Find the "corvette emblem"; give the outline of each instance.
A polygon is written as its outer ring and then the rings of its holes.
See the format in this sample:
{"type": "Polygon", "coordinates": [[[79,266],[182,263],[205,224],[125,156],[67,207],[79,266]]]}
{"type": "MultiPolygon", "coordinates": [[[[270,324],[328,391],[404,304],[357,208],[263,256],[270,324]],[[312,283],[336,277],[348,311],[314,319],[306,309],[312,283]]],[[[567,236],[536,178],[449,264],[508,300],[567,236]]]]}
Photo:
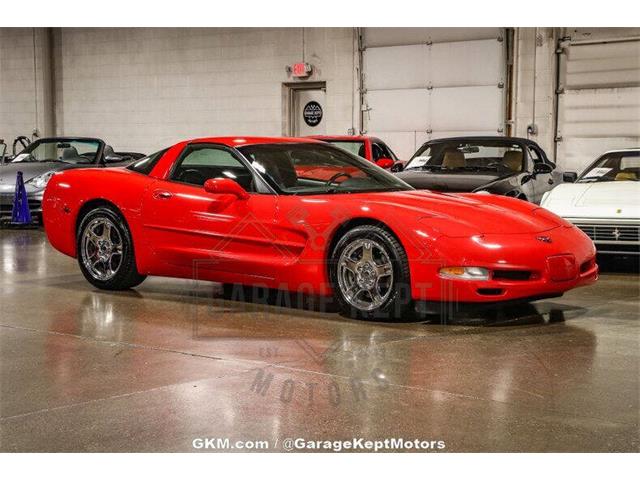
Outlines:
{"type": "Polygon", "coordinates": [[[552,243],[552,239],[550,237],[546,236],[538,236],[535,238],[539,241],[546,243],[552,243]]]}

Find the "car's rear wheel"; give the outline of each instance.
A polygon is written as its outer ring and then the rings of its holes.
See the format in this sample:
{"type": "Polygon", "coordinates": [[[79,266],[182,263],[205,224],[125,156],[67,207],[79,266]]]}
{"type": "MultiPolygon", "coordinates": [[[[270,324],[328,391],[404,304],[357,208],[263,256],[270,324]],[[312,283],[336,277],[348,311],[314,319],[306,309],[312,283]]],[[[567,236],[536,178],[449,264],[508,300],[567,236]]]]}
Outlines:
{"type": "Polygon", "coordinates": [[[411,295],[409,268],[407,256],[401,244],[390,232],[381,227],[373,225],[362,225],[352,229],[342,236],[333,249],[330,261],[330,278],[335,295],[342,312],[354,318],[371,319],[404,319],[414,310],[411,295]]]}
{"type": "Polygon", "coordinates": [[[90,283],[98,288],[108,290],[125,290],[138,285],[147,277],[138,273],[136,266],[133,245],[129,228],[119,213],[110,207],[102,206],[90,211],[83,217],[78,230],[77,241],[78,262],[84,276],[90,283]]]}

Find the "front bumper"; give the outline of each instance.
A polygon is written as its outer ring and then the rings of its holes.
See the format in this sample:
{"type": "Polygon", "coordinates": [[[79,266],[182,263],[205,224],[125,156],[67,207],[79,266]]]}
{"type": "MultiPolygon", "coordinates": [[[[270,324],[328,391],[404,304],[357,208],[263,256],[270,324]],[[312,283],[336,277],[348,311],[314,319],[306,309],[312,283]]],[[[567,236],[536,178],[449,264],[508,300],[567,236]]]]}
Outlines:
{"type": "Polygon", "coordinates": [[[540,234],[496,234],[465,238],[450,238],[437,240],[444,246],[437,252],[425,259],[411,262],[412,296],[415,300],[470,303],[492,303],[534,298],[556,297],[573,288],[594,283],[598,277],[598,267],[595,261],[595,248],[593,242],[578,228],[562,226],[540,234]],[[472,280],[441,278],[438,272],[442,266],[468,266],[483,267],[492,271],[489,280],[472,280]],[[537,237],[550,237],[551,242],[547,243],[537,237]],[[421,283],[419,279],[436,279],[421,283]],[[444,251],[453,253],[443,254],[444,251]]]}

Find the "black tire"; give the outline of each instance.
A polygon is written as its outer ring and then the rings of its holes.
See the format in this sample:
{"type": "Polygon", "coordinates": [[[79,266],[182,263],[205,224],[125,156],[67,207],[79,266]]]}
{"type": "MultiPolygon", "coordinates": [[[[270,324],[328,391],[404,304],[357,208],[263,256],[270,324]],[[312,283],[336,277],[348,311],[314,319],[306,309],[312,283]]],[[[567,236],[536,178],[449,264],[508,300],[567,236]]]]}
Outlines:
{"type": "Polygon", "coordinates": [[[409,320],[414,312],[414,306],[411,296],[411,287],[409,265],[406,253],[399,241],[387,230],[379,226],[371,225],[363,225],[354,228],[345,233],[337,242],[331,253],[329,260],[329,275],[334,294],[342,314],[352,318],[370,320],[409,320]],[[370,240],[384,248],[392,266],[393,280],[387,297],[382,304],[370,310],[360,308],[348,300],[340,285],[339,278],[339,260],[345,250],[359,240],[370,240]]]}
{"type": "Polygon", "coordinates": [[[145,280],[146,276],[139,274],[136,267],[134,249],[130,231],[123,217],[113,208],[106,206],[100,206],[86,213],[80,223],[76,237],[77,258],[81,270],[86,280],[99,289],[108,290],[125,290],[137,286],[145,280]],[[116,229],[121,241],[121,257],[117,268],[113,269],[116,273],[109,278],[103,279],[97,278],[89,269],[85,263],[86,256],[83,250],[83,238],[88,227],[94,223],[107,220],[116,229]]]}

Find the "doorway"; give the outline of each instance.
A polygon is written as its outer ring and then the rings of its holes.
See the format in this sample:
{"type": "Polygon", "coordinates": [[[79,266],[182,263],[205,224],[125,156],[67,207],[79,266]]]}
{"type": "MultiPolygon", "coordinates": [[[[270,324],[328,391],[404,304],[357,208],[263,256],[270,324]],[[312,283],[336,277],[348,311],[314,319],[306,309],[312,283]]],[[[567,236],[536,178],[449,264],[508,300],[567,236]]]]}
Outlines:
{"type": "Polygon", "coordinates": [[[326,112],[325,108],[326,94],[326,86],[325,82],[315,82],[313,83],[305,83],[285,84],[285,121],[283,126],[284,134],[295,137],[326,134],[326,112]]]}

